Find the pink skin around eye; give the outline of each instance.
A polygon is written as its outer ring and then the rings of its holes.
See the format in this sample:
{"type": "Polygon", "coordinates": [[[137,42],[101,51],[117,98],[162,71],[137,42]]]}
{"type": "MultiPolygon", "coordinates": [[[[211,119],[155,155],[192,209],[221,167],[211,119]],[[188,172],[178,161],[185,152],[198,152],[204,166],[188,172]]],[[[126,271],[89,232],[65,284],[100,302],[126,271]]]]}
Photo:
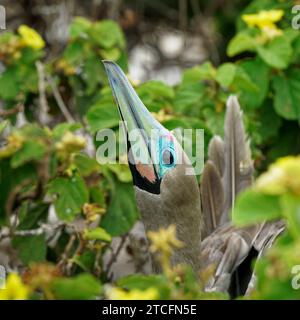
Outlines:
{"type": "Polygon", "coordinates": [[[141,176],[146,178],[149,182],[154,183],[155,183],[156,179],[156,178],[153,166],[152,166],[148,164],[143,164],[139,162],[139,163],[136,164],[136,169],[140,174],[141,176]]]}

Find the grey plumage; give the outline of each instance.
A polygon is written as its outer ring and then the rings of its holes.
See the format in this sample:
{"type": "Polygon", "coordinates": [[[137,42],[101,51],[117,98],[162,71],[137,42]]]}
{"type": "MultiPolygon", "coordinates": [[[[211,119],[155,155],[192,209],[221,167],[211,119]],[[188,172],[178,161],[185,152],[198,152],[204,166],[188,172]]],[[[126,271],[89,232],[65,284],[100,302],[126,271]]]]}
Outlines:
{"type": "Polygon", "coordinates": [[[224,156],[225,158],[224,151],[224,144],[223,139],[219,136],[215,135],[210,141],[208,148],[208,157],[214,164],[221,178],[223,176],[224,170],[225,161],[224,156]]]}
{"type": "Polygon", "coordinates": [[[253,168],[249,143],[246,136],[242,118],[242,113],[236,97],[232,96],[228,98],[224,130],[224,143],[220,137],[213,137],[209,145],[209,158],[220,168],[217,172],[223,172],[221,187],[216,174],[216,166],[209,160],[205,165],[202,176],[201,195],[204,220],[209,227],[208,236],[201,242],[201,254],[202,268],[206,268],[211,265],[215,266],[215,271],[206,286],[206,291],[229,291],[233,297],[249,292],[249,288],[254,286],[255,278],[251,266],[253,258],[259,258],[284,229],[282,222],[269,222],[242,228],[234,227],[230,221],[230,213],[234,208],[234,204],[237,194],[252,183],[253,168]],[[210,235],[211,226],[216,214],[211,208],[216,208],[219,215],[217,227],[210,235]]]}
{"type": "Polygon", "coordinates": [[[224,202],[224,195],[221,177],[213,162],[208,160],[205,165],[203,171],[201,181],[201,192],[202,198],[203,218],[204,222],[203,235],[203,239],[210,234],[216,229],[219,224],[224,202]]]}
{"type": "Polygon", "coordinates": [[[246,138],[242,117],[242,113],[237,99],[234,95],[228,98],[224,130],[224,157],[225,161],[224,166],[223,184],[225,195],[225,201],[224,208],[220,222],[224,223],[230,220],[229,214],[230,212],[230,208],[233,208],[237,194],[242,190],[251,184],[252,180],[253,168],[249,144],[246,138]]]}

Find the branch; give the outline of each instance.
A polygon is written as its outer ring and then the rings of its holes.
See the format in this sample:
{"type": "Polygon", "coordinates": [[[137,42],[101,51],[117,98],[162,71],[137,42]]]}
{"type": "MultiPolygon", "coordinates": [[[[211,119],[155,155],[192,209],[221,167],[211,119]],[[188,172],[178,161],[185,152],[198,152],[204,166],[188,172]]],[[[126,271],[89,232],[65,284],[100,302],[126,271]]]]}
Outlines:
{"type": "Polygon", "coordinates": [[[46,97],[45,90],[46,92],[45,77],[45,73],[44,66],[40,61],[36,61],[36,66],[38,74],[38,79],[39,97],[39,101],[40,107],[38,116],[40,123],[46,125],[49,121],[49,115],[48,117],[49,108],[46,97]]]}
{"type": "Polygon", "coordinates": [[[53,80],[51,76],[47,76],[48,83],[50,84],[54,97],[61,111],[68,122],[72,123],[76,122],[67,108],[56,85],[53,80]]]}
{"type": "Polygon", "coordinates": [[[0,110],[0,117],[7,117],[18,113],[24,111],[24,105],[21,103],[18,104],[14,107],[10,109],[5,110],[1,109],[0,110]]]}

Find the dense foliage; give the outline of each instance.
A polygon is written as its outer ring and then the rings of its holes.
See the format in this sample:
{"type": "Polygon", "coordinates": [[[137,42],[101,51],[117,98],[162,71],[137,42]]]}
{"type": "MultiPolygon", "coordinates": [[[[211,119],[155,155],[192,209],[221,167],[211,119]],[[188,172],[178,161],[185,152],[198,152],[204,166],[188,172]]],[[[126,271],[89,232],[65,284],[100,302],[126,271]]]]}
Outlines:
{"type": "MultiPolygon", "coordinates": [[[[126,44],[122,30],[115,22],[108,20],[93,23],[83,18],[75,18],[70,27],[70,38],[64,51],[54,58],[48,57],[43,39],[31,28],[22,25],[17,32],[4,32],[0,38],[0,58],[1,62],[0,95],[3,105],[0,127],[0,240],[9,239],[19,258],[16,264],[23,277],[11,272],[7,282],[7,289],[0,292],[0,298],[91,299],[97,297],[126,299],[145,298],[183,299],[226,298],[222,293],[203,293],[202,288],[210,273],[201,274],[199,283],[187,266],[170,267],[169,260],[173,248],[179,246],[173,229],[162,230],[163,235],[151,235],[152,249],[160,254],[164,272],[160,275],[132,275],[112,284],[103,265],[103,254],[108,251],[113,237],[127,235],[139,216],[135,203],[130,173],[126,164],[101,165],[94,159],[98,143],[95,139],[96,131],[106,128],[118,129],[119,118],[101,61],[107,59],[116,61],[123,69],[127,70],[126,44]]],[[[226,99],[232,93],[237,94],[244,112],[246,127],[251,140],[257,172],[261,173],[271,163],[280,157],[300,153],[300,75],[299,71],[300,45],[300,32],[291,28],[293,1],[255,0],[237,17],[237,33],[230,41],[227,48],[228,62],[216,67],[209,61],[185,71],[179,84],[173,87],[158,81],[151,81],[141,84],[133,83],[141,99],[166,128],[204,128],[206,144],[213,134],[222,135],[226,99]]],[[[281,218],[287,221],[287,230],[267,256],[260,261],[257,267],[258,285],[253,298],[299,298],[300,293],[291,286],[293,266],[300,264],[299,248],[300,162],[298,157],[289,157],[278,161],[258,179],[253,188],[239,197],[233,218],[238,225],[281,218]]]]}

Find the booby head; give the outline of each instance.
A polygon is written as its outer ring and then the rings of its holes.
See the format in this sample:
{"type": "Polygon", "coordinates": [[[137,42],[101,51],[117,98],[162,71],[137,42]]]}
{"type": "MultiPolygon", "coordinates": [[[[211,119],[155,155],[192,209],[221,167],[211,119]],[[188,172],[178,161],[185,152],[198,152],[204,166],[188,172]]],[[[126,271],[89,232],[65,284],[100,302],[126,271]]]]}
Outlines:
{"type": "Polygon", "coordinates": [[[193,257],[195,248],[200,250],[201,221],[200,208],[200,197],[199,188],[195,176],[190,174],[192,166],[187,156],[173,134],[159,123],[147,109],[138,96],[119,66],[111,61],[103,61],[108,76],[109,82],[119,110],[120,116],[125,125],[127,137],[128,160],[133,179],[137,203],[147,231],[154,230],[174,224],[176,225],[178,238],[186,243],[186,249],[182,249],[174,256],[174,262],[190,262],[195,268],[198,263],[198,257],[193,257]]]}

